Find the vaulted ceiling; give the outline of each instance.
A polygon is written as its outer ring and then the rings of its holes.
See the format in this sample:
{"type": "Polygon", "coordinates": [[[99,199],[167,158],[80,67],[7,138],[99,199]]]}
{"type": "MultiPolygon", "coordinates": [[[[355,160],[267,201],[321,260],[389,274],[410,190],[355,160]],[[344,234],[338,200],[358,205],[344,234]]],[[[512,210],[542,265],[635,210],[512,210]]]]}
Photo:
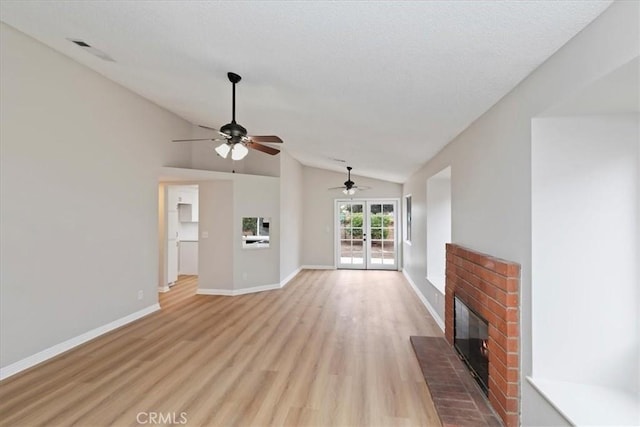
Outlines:
{"type": "MultiPolygon", "coordinates": [[[[305,165],[343,171],[346,161],[360,175],[402,182],[610,5],[611,1],[486,1],[374,2],[284,1],[262,2],[128,1],[4,1],[0,3],[1,20],[195,124],[219,127],[231,120],[231,89],[225,73],[232,70],[244,77],[238,88],[237,120],[253,134],[277,134],[285,140],[283,148],[305,165]],[[111,56],[115,62],[104,61],[69,41],[78,38],[111,56]]],[[[167,135],[167,143],[172,138],[189,137],[184,135],[167,135]]]]}

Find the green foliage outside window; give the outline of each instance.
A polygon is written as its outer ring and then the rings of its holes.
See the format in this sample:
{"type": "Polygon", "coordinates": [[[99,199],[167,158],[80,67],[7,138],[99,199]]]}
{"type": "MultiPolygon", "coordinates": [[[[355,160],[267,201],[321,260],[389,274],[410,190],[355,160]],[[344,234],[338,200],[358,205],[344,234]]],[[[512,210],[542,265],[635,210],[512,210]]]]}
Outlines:
{"type": "Polygon", "coordinates": [[[257,220],[259,220],[255,217],[243,217],[243,222],[242,226],[243,234],[256,236],[257,234],[257,220]]]}
{"type": "MultiPolygon", "coordinates": [[[[389,235],[389,230],[387,227],[393,226],[392,216],[384,215],[380,213],[370,215],[371,225],[371,239],[387,239],[389,235]]],[[[354,239],[362,239],[363,235],[363,230],[362,226],[363,222],[363,213],[352,213],[350,216],[352,230],[354,239]]]]}

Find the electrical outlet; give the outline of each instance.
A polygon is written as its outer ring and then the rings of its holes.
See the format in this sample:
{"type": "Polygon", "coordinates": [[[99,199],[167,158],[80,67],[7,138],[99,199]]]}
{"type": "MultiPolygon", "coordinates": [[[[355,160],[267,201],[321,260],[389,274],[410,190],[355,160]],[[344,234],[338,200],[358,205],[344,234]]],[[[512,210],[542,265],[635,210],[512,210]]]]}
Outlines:
{"type": "Polygon", "coordinates": [[[144,295],[143,290],[139,290],[138,293],[138,300],[142,300],[144,295]]]}
{"type": "Polygon", "coordinates": [[[208,234],[209,235],[207,231],[203,231],[201,234],[201,238],[204,239],[208,238],[208,234]]]}

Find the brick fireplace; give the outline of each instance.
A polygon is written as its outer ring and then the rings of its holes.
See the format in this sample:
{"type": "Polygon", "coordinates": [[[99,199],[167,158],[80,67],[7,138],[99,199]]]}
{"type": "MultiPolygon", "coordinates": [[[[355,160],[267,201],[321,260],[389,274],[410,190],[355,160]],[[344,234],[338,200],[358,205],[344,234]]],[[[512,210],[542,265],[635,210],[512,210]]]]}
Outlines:
{"type": "Polygon", "coordinates": [[[473,251],[454,244],[446,244],[445,328],[445,336],[450,345],[454,345],[454,294],[488,322],[488,344],[489,371],[488,397],[491,404],[506,426],[517,426],[519,422],[519,304],[520,268],[518,264],[473,251]]]}

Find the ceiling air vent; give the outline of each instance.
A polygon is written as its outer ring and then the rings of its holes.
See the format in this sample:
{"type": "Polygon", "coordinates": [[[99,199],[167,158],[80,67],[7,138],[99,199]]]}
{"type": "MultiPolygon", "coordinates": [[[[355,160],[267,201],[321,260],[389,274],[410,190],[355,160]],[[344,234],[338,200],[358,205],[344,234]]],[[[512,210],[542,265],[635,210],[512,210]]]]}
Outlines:
{"type": "Polygon", "coordinates": [[[74,43],[79,46],[83,47],[87,47],[87,48],[91,47],[91,46],[83,41],[79,40],[70,40],[74,43]]]}
{"type": "Polygon", "coordinates": [[[87,43],[81,40],[77,39],[67,39],[83,49],[89,53],[103,60],[111,62],[115,62],[114,59],[104,52],[98,49],[93,47],[87,43]]]}

